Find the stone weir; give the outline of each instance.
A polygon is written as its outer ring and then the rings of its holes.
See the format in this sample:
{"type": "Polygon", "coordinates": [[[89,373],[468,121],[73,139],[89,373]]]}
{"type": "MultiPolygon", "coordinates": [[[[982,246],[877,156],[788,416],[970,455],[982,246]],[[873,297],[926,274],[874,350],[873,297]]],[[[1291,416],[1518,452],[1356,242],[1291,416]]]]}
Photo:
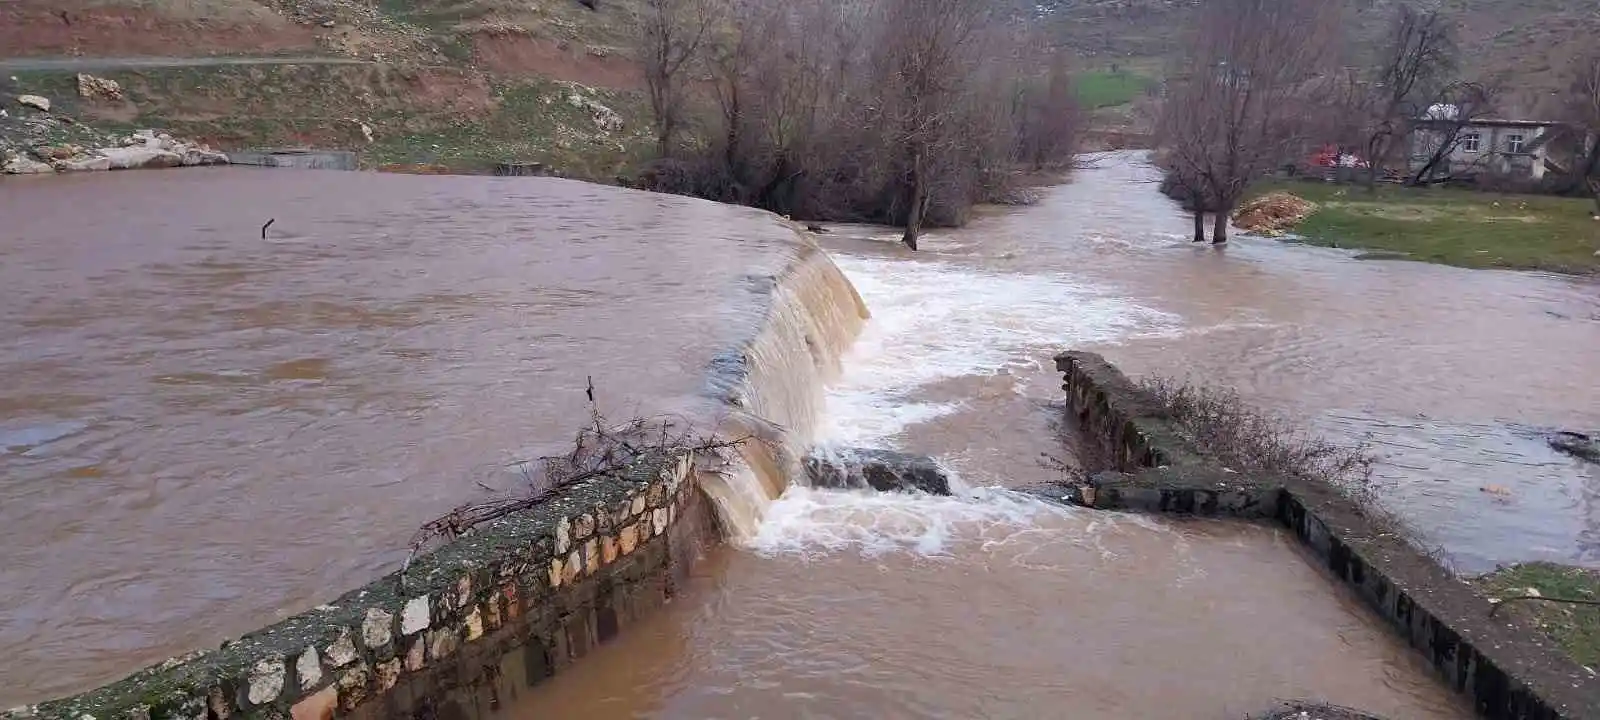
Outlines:
{"type": "Polygon", "coordinates": [[[1069,418],[1081,433],[1088,454],[1108,468],[1070,491],[1069,500],[1098,509],[1231,517],[1282,524],[1298,538],[1315,561],[1356,594],[1436,669],[1450,687],[1469,698],[1480,716],[1494,720],[1527,720],[1600,718],[1600,680],[1566,656],[1538,630],[1505,615],[1491,616],[1494,606],[1433,560],[1370,518],[1360,506],[1330,487],[1276,478],[1249,477],[1229,471],[1188,440],[1164,409],[1149,395],[1101,357],[1092,353],[1068,352],[1055,358],[1064,375],[1069,418]]]}
{"type": "Polygon", "coordinates": [[[501,717],[519,696],[571,664],[671,598],[698,556],[710,545],[751,530],[770,501],[798,474],[825,383],[866,319],[865,307],[847,279],[820,248],[805,240],[796,258],[780,275],[750,278],[755,295],[768,309],[755,334],[710,367],[711,391],[729,407],[721,434],[760,438],[740,445],[738,458],[680,455],[638,461],[624,473],[556,489],[537,507],[493,522],[415,559],[409,566],[320,606],[210,650],[171,660],[79,696],[1,712],[0,719],[125,720],[264,718],[323,720],[336,717],[477,720],[501,717]]]}
{"type": "Polygon", "coordinates": [[[717,539],[716,523],[690,456],[661,456],[635,463],[626,474],[564,488],[535,509],[494,522],[415,560],[410,566],[315,608],[211,650],[168,661],[83,695],[6,712],[6,720],[31,717],[106,720],[264,718],[496,718],[521,695],[669,600],[704,545],[717,539]]]}

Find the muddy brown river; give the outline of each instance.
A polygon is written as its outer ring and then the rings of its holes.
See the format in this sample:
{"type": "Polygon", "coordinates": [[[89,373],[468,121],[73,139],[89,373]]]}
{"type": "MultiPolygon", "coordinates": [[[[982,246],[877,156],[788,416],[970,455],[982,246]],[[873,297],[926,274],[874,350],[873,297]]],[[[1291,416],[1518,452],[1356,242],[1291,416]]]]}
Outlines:
{"type": "Polygon", "coordinates": [[[842,227],[822,240],[872,316],[863,326],[830,264],[801,264],[814,277],[769,289],[806,252],[786,227],[757,212],[555,181],[215,170],[6,183],[0,197],[5,387],[0,390],[0,523],[26,542],[0,545],[1,705],[69,692],[271,621],[394,567],[416,523],[514,481],[506,465],[559,447],[585,409],[582,390],[591,375],[610,411],[715,415],[705,370],[717,353],[758,337],[743,401],[820,442],[901,448],[935,455],[961,475],[957,498],[894,497],[771,486],[715,489],[739,535],[699,567],[690,589],[662,613],[515,704],[515,717],[1240,717],[1286,697],[1324,698],[1399,718],[1469,717],[1405,649],[1272,530],[1063,510],[1009,489],[1051,479],[1038,453],[1058,453],[1059,380],[1047,358],[1068,347],[1101,351],[1129,371],[1214,379],[1324,432],[1373,444],[1392,503],[1467,572],[1536,557],[1600,564],[1599,472],[1543,448],[1544,427],[1600,428],[1600,291],[1584,280],[1354,260],[1346,253],[1244,239],[1221,251],[1186,244],[1186,220],[1159,195],[1137,156],[1111,155],[1031,208],[988,213],[963,230],[934,233],[913,256],[876,229],[842,227]],[[786,359],[797,338],[837,363],[818,374],[786,359]]]}

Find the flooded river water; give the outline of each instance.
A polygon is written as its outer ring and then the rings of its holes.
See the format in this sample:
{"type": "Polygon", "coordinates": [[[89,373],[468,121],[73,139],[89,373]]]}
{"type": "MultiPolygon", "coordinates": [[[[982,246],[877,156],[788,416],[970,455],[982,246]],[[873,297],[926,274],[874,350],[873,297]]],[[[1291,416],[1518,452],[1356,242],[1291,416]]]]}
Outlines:
{"type": "MultiPolygon", "coordinates": [[[[714,552],[672,606],[517,703],[517,717],[1239,717],[1287,697],[1319,697],[1406,719],[1467,716],[1422,665],[1272,529],[1127,517],[1061,509],[1007,489],[1052,479],[1038,453],[1058,453],[1060,381],[1048,358],[1063,348],[1097,349],[1131,372],[1189,375],[1235,385],[1248,398],[1379,449],[1395,505],[1466,570],[1543,556],[1600,565],[1599,475],[1542,447],[1540,426],[1600,427],[1600,302],[1593,284],[1553,277],[1359,261],[1341,253],[1244,239],[1221,251],[1185,243],[1187,225],[1134,156],[1108,156],[1034,207],[991,213],[962,230],[933,233],[914,256],[871,228],[841,228],[823,240],[871,313],[826,391],[770,353],[755,352],[747,408],[811,414],[808,432],[822,442],[904,448],[940,457],[967,486],[957,498],[912,498],[790,488],[773,502],[749,502],[734,545],[714,552]]],[[[25,220],[4,246],[6,373],[1,521],[33,541],[0,548],[0,643],[21,649],[0,662],[11,702],[72,690],[274,619],[391,567],[416,523],[499,482],[504,463],[548,449],[531,441],[567,436],[588,375],[621,409],[713,413],[702,384],[712,354],[753,336],[764,312],[763,277],[782,273],[802,251],[787,229],[753,211],[550,181],[204,172],[164,173],[162,182],[114,185],[118,177],[7,185],[0,212],[25,220]],[[276,215],[273,237],[257,239],[258,224],[276,215]]],[[[809,317],[852,316],[801,287],[776,294],[809,317]]]]}

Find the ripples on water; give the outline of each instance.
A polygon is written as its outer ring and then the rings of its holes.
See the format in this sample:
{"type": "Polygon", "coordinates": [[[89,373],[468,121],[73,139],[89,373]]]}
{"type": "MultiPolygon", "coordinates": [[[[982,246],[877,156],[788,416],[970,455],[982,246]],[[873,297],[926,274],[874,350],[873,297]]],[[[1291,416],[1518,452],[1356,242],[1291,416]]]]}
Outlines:
{"type": "Polygon", "coordinates": [[[0,244],[1,330],[8,343],[0,359],[0,523],[11,540],[0,545],[0,648],[0,706],[79,688],[232,636],[325,600],[396,566],[415,527],[490,487],[513,488],[507,462],[552,451],[586,413],[583,390],[592,375],[607,413],[697,412],[710,354],[751,334],[765,300],[737,278],[784,268],[796,254],[795,235],[767,214],[708,203],[543,179],[438,178],[221,169],[151,174],[102,174],[5,183],[0,205],[7,235],[0,244]],[[277,218],[265,240],[258,230],[266,218],[277,218]]]}

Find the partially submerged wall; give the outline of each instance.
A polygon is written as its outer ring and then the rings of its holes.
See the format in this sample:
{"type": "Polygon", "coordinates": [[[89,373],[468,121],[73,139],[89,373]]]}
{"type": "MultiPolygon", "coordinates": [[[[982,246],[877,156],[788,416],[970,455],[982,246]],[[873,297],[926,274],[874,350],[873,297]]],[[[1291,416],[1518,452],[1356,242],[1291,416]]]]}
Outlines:
{"type": "Polygon", "coordinates": [[[122,681],[78,696],[11,711],[0,717],[123,720],[262,718],[317,720],[336,717],[473,719],[496,718],[523,692],[561,670],[669,599],[703,545],[718,538],[712,509],[701,490],[690,455],[637,462],[623,477],[597,479],[560,489],[534,509],[496,521],[415,560],[406,571],[394,573],[326,604],[209,651],[150,667],[122,681]]]}
{"type": "Polygon", "coordinates": [[[1505,617],[1491,618],[1492,605],[1430,558],[1369,520],[1358,506],[1333,489],[1231,473],[1183,437],[1164,409],[1101,356],[1071,351],[1055,358],[1064,376],[1070,414],[1089,449],[1114,470],[1096,475],[1071,492],[1078,504],[1104,509],[1188,513],[1275,521],[1289,528],[1334,577],[1359,594],[1388,624],[1431,663],[1452,688],[1470,698],[1479,714],[1491,720],[1527,720],[1600,718],[1600,682],[1536,631],[1505,617]]]}

